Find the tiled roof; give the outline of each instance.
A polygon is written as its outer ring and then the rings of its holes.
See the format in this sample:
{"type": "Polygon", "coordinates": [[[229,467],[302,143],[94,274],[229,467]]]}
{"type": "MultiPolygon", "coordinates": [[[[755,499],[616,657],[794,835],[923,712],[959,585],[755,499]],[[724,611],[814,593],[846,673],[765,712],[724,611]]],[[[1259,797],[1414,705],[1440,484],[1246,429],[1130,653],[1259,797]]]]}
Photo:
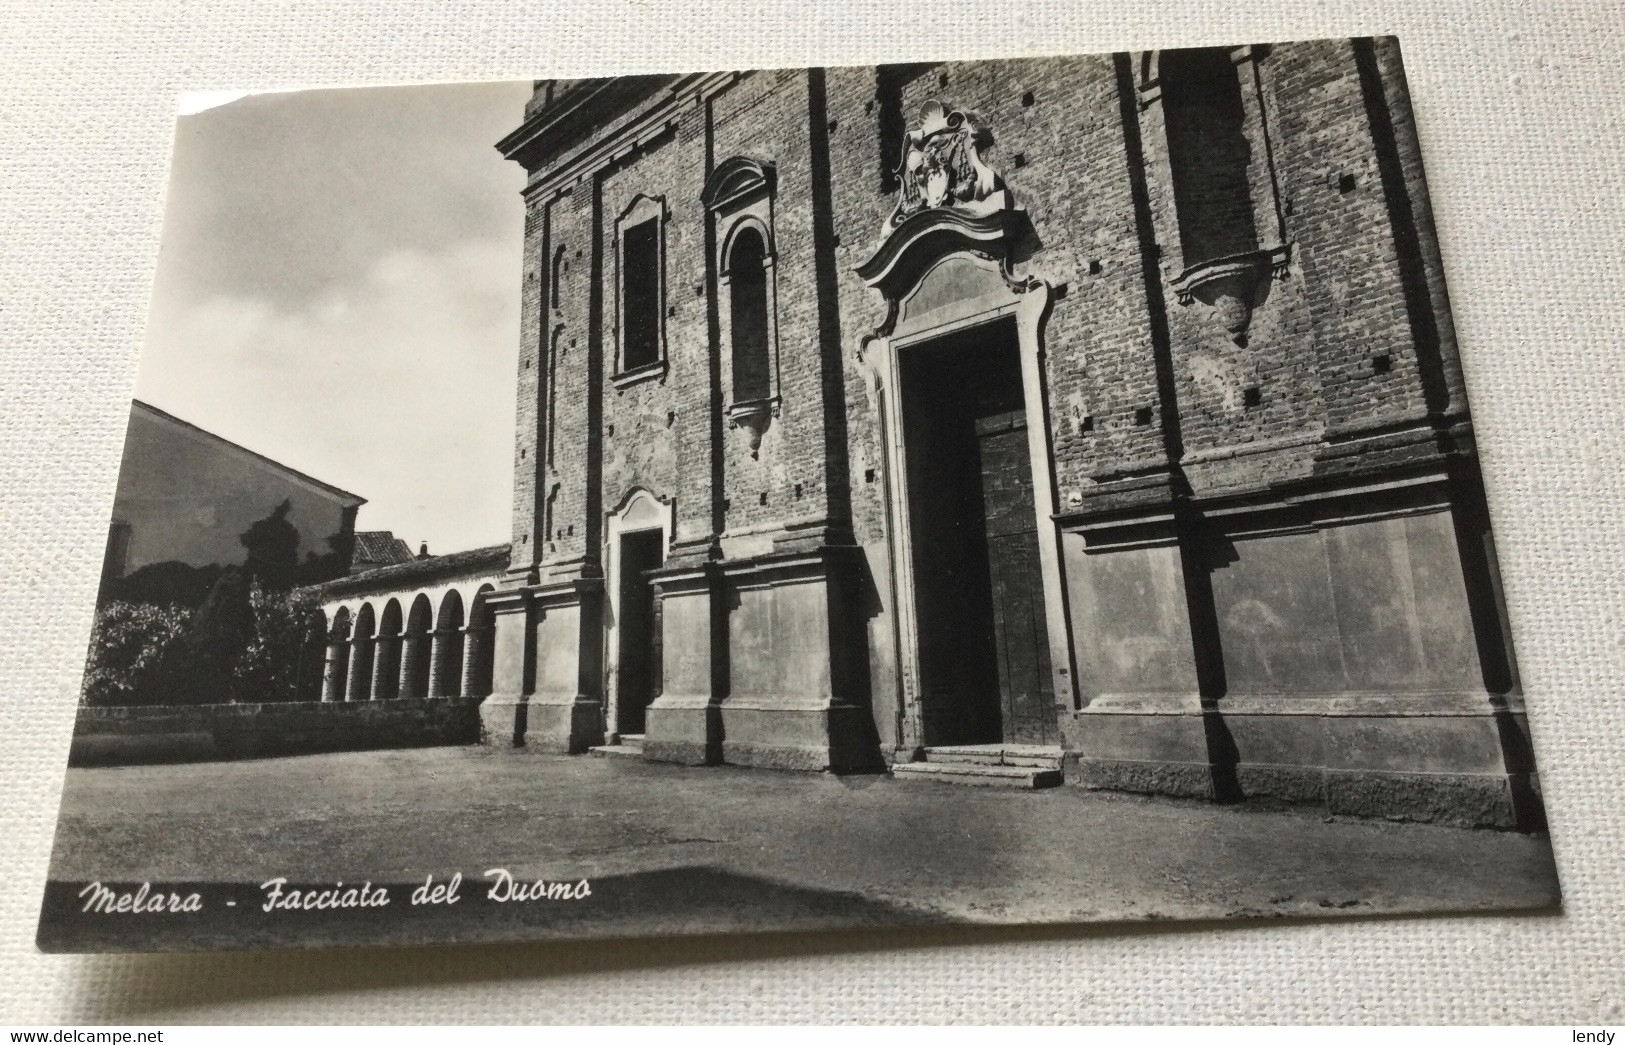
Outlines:
{"type": "Polygon", "coordinates": [[[414,555],[405,541],[387,531],[358,531],[355,535],[355,550],[352,559],[352,565],[384,566],[413,561],[414,555]]]}
{"type": "Polygon", "coordinates": [[[337,598],[431,584],[437,581],[473,574],[500,573],[509,566],[510,544],[493,546],[426,558],[369,570],[359,574],[340,578],[307,588],[322,598],[337,598]]]}

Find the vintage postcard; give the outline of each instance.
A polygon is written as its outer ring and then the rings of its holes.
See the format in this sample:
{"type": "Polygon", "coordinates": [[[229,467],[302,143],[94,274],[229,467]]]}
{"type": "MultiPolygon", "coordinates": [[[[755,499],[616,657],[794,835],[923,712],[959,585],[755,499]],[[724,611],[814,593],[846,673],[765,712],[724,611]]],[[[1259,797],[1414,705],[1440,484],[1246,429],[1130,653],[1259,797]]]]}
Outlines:
{"type": "Polygon", "coordinates": [[[1419,141],[1397,40],[1365,38],[1030,59],[324,91],[242,97],[181,116],[150,330],[131,413],[39,939],[51,951],[217,949],[1008,923],[1310,916],[1555,907],[1559,900],[1419,141]]]}

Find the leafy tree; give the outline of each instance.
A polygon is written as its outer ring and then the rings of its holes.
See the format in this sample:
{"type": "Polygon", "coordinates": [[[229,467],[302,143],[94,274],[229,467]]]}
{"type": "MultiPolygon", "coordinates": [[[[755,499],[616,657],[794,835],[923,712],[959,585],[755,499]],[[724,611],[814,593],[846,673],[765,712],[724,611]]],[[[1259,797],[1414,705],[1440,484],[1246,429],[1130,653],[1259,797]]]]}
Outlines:
{"type": "Polygon", "coordinates": [[[311,618],[316,606],[314,598],[307,593],[272,591],[255,581],[249,590],[254,633],[237,659],[234,669],[234,691],[240,700],[260,702],[286,701],[311,698],[313,694],[301,691],[301,681],[308,675],[309,659],[322,657],[323,647],[320,642],[311,642],[311,618]]]}
{"type": "Polygon", "coordinates": [[[173,680],[175,686],[174,703],[224,703],[237,699],[235,664],[254,637],[255,625],[250,596],[251,582],[246,572],[236,567],[229,567],[221,574],[203,603],[194,614],[189,627],[178,643],[179,669],[173,680]]]}

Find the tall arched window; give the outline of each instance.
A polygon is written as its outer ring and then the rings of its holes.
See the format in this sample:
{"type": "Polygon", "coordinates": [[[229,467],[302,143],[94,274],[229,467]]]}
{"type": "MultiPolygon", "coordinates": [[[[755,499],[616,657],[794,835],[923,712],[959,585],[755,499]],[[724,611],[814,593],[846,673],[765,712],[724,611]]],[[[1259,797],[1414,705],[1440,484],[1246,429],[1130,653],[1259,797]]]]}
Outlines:
{"type": "Polygon", "coordinates": [[[768,317],[767,256],[765,243],[755,228],[747,227],[736,234],[728,261],[733,374],[733,400],[737,403],[767,400],[772,394],[768,317]]]}
{"type": "Polygon", "coordinates": [[[1184,265],[1188,267],[1221,258],[1257,251],[1260,245],[1249,178],[1251,147],[1244,131],[1245,111],[1237,69],[1229,51],[1221,47],[1163,51],[1160,61],[1160,76],[1168,142],[1168,151],[1184,265]]]}
{"type": "Polygon", "coordinates": [[[715,237],[718,308],[724,327],[718,350],[724,353],[724,384],[730,401],[726,410],[729,425],[747,434],[751,456],[756,457],[764,434],[780,407],[776,313],[774,214],[775,172],[771,162],[737,155],[716,165],[701,196],[713,223],[715,237]]]}

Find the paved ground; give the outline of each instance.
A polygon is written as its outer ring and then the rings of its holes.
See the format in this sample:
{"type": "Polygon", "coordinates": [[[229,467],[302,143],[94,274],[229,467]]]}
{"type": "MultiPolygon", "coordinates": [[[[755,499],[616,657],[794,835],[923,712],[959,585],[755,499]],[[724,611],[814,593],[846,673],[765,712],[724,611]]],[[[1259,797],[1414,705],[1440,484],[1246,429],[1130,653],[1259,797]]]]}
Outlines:
{"type": "Polygon", "coordinates": [[[548,756],[474,748],[436,748],[198,764],[69,770],[51,877],[55,882],[208,882],[210,911],[198,918],[76,916],[67,884],[54,885],[41,945],[120,948],[369,942],[921,924],[1343,914],[1543,907],[1557,902],[1555,870],[1544,837],[1415,825],[1328,819],[1315,810],[1232,807],[1101,794],[1068,787],[1039,792],[1004,791],[876,777],[837,777],[729,768],[681,768],[618,758],[548,756]],[[371,882],[403,885],[391,911],[258,916],[259,882],[279,875],[296,883],[371,882]],[[593,896],[584,902],[487,903],[481,874],[505,866],[519,879],[591,880],[593,896]],[[460,907],[407,910],[409,886],[460,871],[468,881],[460,907]],[[228,916],[223,896],[239,901],[228,916]]]}

